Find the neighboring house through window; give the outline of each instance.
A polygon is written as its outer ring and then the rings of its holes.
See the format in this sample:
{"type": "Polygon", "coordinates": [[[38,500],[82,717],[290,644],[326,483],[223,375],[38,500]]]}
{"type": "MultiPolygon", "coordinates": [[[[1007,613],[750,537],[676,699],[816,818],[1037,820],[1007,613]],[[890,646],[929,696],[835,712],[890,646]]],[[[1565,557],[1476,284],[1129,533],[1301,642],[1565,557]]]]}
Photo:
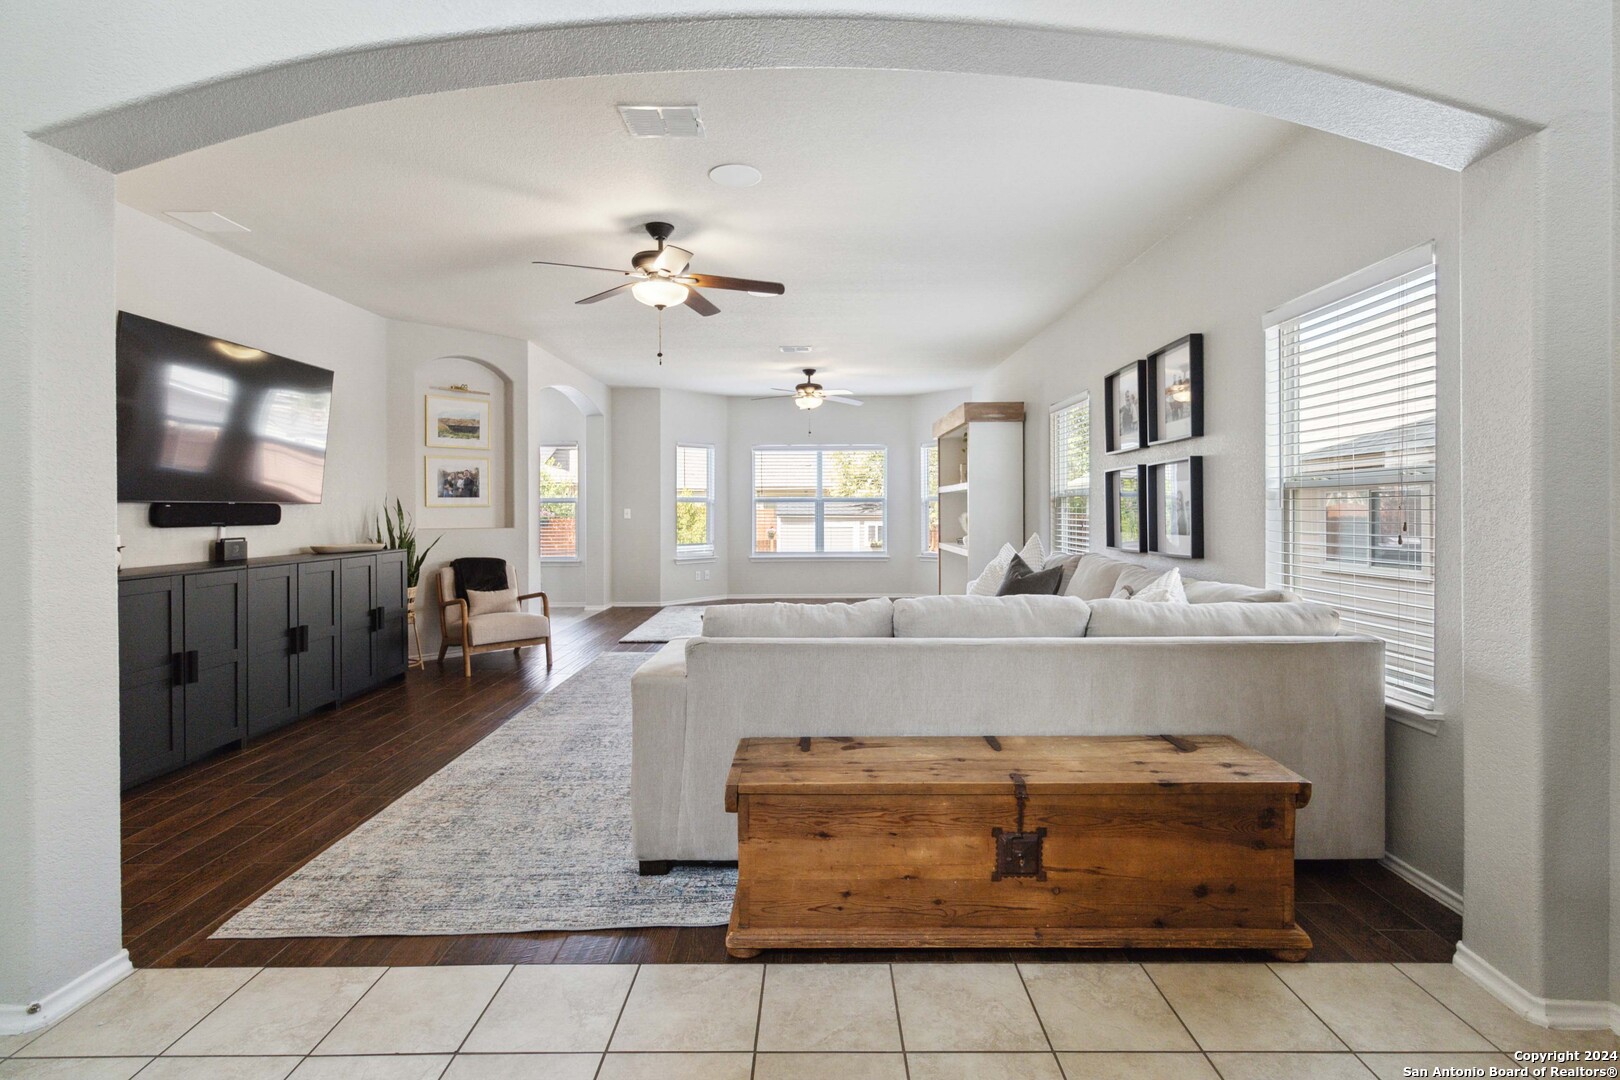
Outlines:
{"type": "Polygon", "coordinates": [[[1083,394],[1053,406],[1050,417],[1050,448],[1051,470],[1050,488],[1052,547],[1054,551],[1075,554],[1089,551],[1090,430],[1089,395],[1083,394]]]}
{"type": "Polygon", "coordinates": [[[1392,259],[1275,312],[1267,324],[1268,580],[1273,584],[1338,608],[1345,630],[1381,637],[1386,643],[1386,700],[1417,712],[1431,709],[1435,700],[1436,456],[1436,274],[1431,246],[1392,259]]]}
{"type": "Polygon", "coordinates": [[[876,556],[886,554],[886,448],[875,446],[787,446],[755,448],[753,452],[754,552],[756,556],[876,556]]]}
{"type": "Polygon", "coordinates": [[[582,476],[580,450],[577,444],[543,445],[540,450],[539,515],[540,554],[542,559],[575,560],[580,558],[581,531],[580,522],[581,480],[582,476]]]}
{"type": "Polygon", "coordinates": [[[921,528],[922,532],[922,554],[937,556],[939,540],[939,464],[938,441],[930,441],[921,446],[922,504],[921,528]]]}
{"type": "Polygon", "coordinates": [[[715,554],[714,533],[714,450],[711,446],[677,445],[676,453],[676,558],[709,558],[715,554]]]}

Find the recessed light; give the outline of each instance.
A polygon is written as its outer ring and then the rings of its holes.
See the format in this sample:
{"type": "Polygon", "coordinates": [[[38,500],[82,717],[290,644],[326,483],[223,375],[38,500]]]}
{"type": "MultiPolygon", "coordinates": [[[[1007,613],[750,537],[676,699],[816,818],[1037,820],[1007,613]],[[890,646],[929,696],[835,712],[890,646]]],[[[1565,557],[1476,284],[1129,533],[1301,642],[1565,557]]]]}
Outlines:
{"type": "Polygon", "coordinates": [[[782,353],[789,354],[801,354],[810,353],[814,347],[806,345],[783,345],[778,347],[782,353]]]}
{"type": "Polygon", "coordinates": [[[165,215],[203,232],[216,233],[251,232],[249,228],[219,214],[211,211],[165,211],[165,215]]]}
{"type": "Polygon", "coordinates": [[[753,166],[737,163],[717,165],[708,172],[709,178],[718,185],[737,188],[752,187],[762,180],[762,172],[753,166]]]}

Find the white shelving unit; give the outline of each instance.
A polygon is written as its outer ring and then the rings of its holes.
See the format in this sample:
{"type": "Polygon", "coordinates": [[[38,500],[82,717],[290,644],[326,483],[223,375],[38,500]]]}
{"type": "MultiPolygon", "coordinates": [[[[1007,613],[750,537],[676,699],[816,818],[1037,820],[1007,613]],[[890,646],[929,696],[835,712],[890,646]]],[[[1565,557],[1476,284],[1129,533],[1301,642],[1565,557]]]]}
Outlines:
{"type": "Polygon", "coordinates": [[[940,536],[937,583],[941,594],[963,593],[1005,543],[1021,545],[1024,520],[1023,433],[1024,407],[1022,402],[966,402],[935,423],[933,431],[939,446],[939,494],[940,536]],[[960,520],[967,513],[969,529],[965,537],[960,520]]]}

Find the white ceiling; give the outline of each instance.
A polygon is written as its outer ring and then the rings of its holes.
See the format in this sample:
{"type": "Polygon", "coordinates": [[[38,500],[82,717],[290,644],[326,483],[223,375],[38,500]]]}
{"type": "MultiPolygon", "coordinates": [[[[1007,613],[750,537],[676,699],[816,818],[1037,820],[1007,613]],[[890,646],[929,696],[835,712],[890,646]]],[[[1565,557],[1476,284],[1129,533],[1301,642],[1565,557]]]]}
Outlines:
{"type": "Polygon", "coordinates": [[[530,339],[608,383],[751,394],[784,382],[797,367],[813,363],[831,384],[870,394],[926,392],[963,385],[1017,348],[1108,274],[1144,250],[1279,147],[1296,128],[1279,121],[1197,102],[1120,89],[994,77],[897,71],[774,69],[628,76],[539,82],[409,98],[312,118],[170,159],[118,177],[119,201],[148,212],[212,209],[254,230],[209,240],[381,315],[530,339]],[[640,223],[657,218],[676,224],[674,243],[694,251],[693,271],[782,280],[785,297],[708,292],[722,312],[706,319],[683,307],[665,313],[665,366],[655,366],[656,313],[625,296],[582,307],[572,302],[617,283],[606,273],[529,265],[535,257],[613,267],[648,245],[640,223]],[[708,134],[698,139],[634,140],[623,130],[616,104],[699,104],[708,134]],[[706,178],[710,166],[743,161],[764,171],[764,183],[749,189],[720,188],[706,178]],[[817,347],[802,363],[777,352],[782,343],[817,347]]]}

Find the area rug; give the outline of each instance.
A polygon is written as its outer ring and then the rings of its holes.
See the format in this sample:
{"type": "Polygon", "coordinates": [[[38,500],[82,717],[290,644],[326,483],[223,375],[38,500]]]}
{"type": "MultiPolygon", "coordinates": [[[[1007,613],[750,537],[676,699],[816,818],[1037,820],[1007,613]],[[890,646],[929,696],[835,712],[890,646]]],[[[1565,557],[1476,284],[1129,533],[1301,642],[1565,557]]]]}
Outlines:
{"type": "Polygon", "coordinates": [[[640,643],[665,643],[678,638],[701,636],[703,606],[676,606],[663,608],[655,615],[618,640],[623,644],[640,643]]]}
{"type": "Polygon", "coordinates": [[[607,654],[597,659],[234,916],[212,935],[221,938],[266,938],[296,936],[436,935],[653,926],[707,926],[727,923],[736,880],[733,867],[678,867],[664,877],[640,877],[632,854],[629,788],[631,757],[631,676],[645,654],[607,654]]]}

